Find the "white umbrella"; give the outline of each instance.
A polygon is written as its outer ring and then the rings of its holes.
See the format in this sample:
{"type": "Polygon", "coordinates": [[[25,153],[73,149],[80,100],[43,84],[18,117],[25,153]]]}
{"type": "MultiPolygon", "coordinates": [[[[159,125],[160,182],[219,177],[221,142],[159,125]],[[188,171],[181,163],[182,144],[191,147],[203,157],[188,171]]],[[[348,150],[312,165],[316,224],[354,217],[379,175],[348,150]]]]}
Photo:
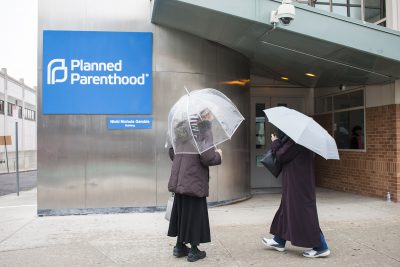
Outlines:
{"type": "Polygon", "coordinates": [[[211,88],[206,88],[189,92],[178,100],[171,109],[168,116],[168,136],[176,154],[200,154],[209,149],[227,140],[231,139],[234,133],[244,119],[244,118],[231,100],[219,91],[211,88]]]}
{"type": "Polygon", "coordinates": [[[270,122],[282,131],[294,141],[318,154],[326,159],[339,159],[339,156],[335,140],[333,138],[327,131],[311,118],[295,110],[280,106],[264,110],[270,122]]]}

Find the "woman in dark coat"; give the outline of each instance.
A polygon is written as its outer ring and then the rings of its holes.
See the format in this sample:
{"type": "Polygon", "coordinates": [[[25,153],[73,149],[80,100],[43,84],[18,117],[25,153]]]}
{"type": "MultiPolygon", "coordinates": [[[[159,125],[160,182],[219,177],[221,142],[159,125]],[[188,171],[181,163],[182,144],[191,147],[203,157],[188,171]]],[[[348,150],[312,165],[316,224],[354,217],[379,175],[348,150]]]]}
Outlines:
{"type": "Polygon", "coordinates": [[[308,257],[324,257],[330,254],[329,250],[319,225],[316,203],[314,165],[314,153],[306,148],[297,144],[291,139],[283,143],[273,133],[271,137],[272,143],[271,148],[273,153],[282,164],[282,197],[279,209],[276,213],[269,232],[275,237],[272,239],[263,238],[263,244],[279,251],[284,251],[286,241],[291,241],[292,245],[296,246],[312,248],[303,252],[303,256],[308,257]]]}
{"type": "Polygon", "coordinates": [[[352,130],[352,135],[350,141],[350,149],[364,149],[364,146],[362,138],[362,127],[358,125],[356,125],[352,130]]]}
{"type": "MultiPolygon", "coordinates": [[[[213,166],[221,164],[221,150],[210,149],[200,154],[174,154],[174,150],[171,147],[168,154],[173,161],[170,179],[168,186],[169,191],[175,193],[174,203],[172,208],[168,234],[171,237],[177,237],[176,245],[173,250],[173,255],[177,257],[188,256],[187,260],[193,262],[206,257],[206,251],[201,251],[197,248],[200,243],[206,243],[211,241],[206,197],[209,195],[209,166],[213,166]],[[190,250],[185,244],[191,244],[190,250]]],[[[198,138],[210,138],[209,128],[205,128],[199,125],[200,133],[198,138]]],[[[190,146],[190,139],[179,144],[183,146],[187,145],[190,146]]]]}

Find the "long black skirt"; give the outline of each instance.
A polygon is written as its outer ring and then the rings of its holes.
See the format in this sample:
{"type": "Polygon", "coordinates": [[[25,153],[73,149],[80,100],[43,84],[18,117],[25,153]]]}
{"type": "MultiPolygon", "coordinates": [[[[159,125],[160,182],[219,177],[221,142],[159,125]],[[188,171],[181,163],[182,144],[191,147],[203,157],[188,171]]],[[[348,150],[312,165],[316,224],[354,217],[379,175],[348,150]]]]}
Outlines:
{"type": "Polygon", "coordinates": [[[178,237],[178,241],[188,244],[194,245],[198,245],[201,243],[206,243],[211,241],[210,230],[206,197],[201,198],[178,194],[175,194],[174,202],[172,208],[168,234],[171,237],[178,237]]]}

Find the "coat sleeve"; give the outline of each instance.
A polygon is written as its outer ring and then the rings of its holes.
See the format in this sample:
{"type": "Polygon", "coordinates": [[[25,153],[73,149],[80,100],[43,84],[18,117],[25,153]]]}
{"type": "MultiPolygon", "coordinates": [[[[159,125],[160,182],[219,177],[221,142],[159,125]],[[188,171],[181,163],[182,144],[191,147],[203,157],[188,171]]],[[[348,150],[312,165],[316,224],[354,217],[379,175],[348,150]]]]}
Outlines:
{"type": "Polygon", "coordinates": [[[172,161],[173,161],[175,156],[174,150],[171,146],[169,149],[169,156],[171,160],[172,161]]]}
{"type": "Polygon", "coordinates": [[[202,165],[207,166],[213,166],[220,165],[221,163],[221,158],[219,153],[213,150],[215,149],[212,148],[200,154],[200,161],[202,165]]]}
{"type": "Polygon", "coordinates": [[[289,162],[295,158],[301,150],[301,149],[294,141],[290,140],[283,144],[282,144],[280,140],[276,140],[271,144],[271,148],[273,153],[279,161],[280,162],[284,164],[289,162]]]}

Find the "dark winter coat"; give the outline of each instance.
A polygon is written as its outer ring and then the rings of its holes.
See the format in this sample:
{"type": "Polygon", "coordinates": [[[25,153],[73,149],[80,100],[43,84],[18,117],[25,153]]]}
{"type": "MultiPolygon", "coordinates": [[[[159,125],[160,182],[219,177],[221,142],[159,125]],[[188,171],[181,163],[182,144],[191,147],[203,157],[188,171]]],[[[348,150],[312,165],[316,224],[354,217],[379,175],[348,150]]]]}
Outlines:
{"type": "Polygon", "coordinates": [[[206,151],[201,154],[174,154],[174,151],[171,147],[168,154],[173,162],[168,186],[168,191],[190,196],[201,197],[207,197],[209,194],[209,166],[213,166],[221,164],[221,158],[219,153],[215,152],[213,148],[206,151]]]}
{"type": "Polygon", "coordinates": [[[292,139],[283,144],[279,140],[275,140],[271,147],[273,152],[282,165],[282,197],[280,206],[274,218],[269,232],[291,242],[295,246],[307,247],[311,248],[320,246],[320,231],[316,203],[315,186],[314,163],[314,153],[306,148],[297,144],[292,139]]]}

